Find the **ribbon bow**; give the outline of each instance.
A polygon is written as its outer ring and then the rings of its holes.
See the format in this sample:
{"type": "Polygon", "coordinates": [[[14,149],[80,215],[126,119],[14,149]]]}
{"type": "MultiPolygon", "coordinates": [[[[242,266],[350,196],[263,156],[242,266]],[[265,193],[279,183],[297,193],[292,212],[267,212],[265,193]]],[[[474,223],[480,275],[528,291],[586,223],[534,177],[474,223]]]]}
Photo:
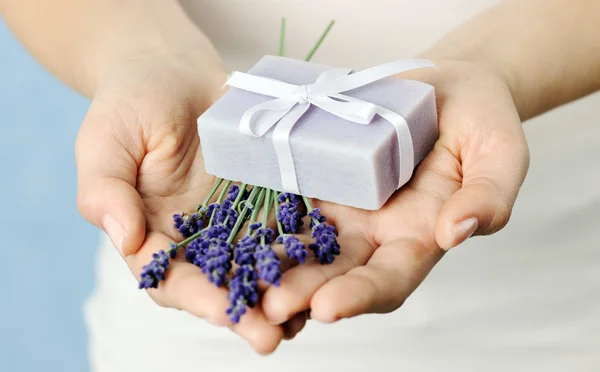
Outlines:
{"type": "Polygon", "coordinates": [[[261,137],[274,126],[273,141],[282,179],[282,191],[300,194],[289,139],[292,128],[308,109],[312,105],[353,123],[368,125],[373,119],[375,115],[379,115],[395,127],[399,146],[399,161],[400,167],[398,187],[404,185],[412,175],[414,164],[414,156],[412,138],[406,120],[400,115],[388,109],[340,93],[360,87],[399,73],[415,69],[435,67],[433,63],[427,60],[413,59],[387,63],[350,74],[352,69],[336,68],[324,71],[313,84],[303,85],[294,85],[266,77],[234,72],[227,81],[226,85],[252,92],[277,98],[254,106],[244,113],[240,121],[239,129],[242,134],[255,137],[261,137]]]}

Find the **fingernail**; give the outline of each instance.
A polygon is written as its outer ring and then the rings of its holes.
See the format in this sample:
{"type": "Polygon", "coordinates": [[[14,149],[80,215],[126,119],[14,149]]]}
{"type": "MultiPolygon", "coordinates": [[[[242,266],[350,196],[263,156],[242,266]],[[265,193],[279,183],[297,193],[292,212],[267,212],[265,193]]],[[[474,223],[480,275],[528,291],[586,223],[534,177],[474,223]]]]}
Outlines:
{"type": "Polygon", "coordinates": [[[103,224],[104,230],[107,234],[115,247],[123,257],[123,252],[122,248],[123,240],[125,235],[124,231],[118,222],[114,218],[109,215],[105,215],[103,219],[103,224]]]}
{"type": "Polygon", "coordinates": [[[464,220],[456,224],[453,229],[452,236],[452,240],[453,244],[450,248],[456,247],[458,245],[464,242],[474,234],[478,227],[478,222],[476,218],[472,217],[464,220]]]}

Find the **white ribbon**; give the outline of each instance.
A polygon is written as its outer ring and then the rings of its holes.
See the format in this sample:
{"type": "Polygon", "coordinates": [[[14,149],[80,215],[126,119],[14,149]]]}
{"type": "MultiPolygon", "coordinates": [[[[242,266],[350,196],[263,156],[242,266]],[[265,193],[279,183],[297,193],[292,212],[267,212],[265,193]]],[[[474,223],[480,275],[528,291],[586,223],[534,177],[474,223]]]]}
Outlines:
{"type": "Polygon", "coordinates": [[[250,108],[242,116],[239,127],[240,132],[247,136],[260,137],[276,124],[273,134],[274,147],[279,165],[282,184],[282,191],[300,194],[289,138],[293,126],[308,109],[311,104],[348,121],[359,124],[368,125],[375,115],[379,115],[395,127],[399,148],[399,176],[398,187],[402,186],[411,178],[414,165],[414,157],[412,137],[406,121],[401,115],[385,108],[340,93],[360,87],[399,73],[415,69],[435,67],[429,60],[413,59],[387,63],[350,74],[351,69],[337,68],[324,71],[313,84],[298,86],[266,77],[234,72],[227,81],[225,85],[276,98],[250,108]]]}

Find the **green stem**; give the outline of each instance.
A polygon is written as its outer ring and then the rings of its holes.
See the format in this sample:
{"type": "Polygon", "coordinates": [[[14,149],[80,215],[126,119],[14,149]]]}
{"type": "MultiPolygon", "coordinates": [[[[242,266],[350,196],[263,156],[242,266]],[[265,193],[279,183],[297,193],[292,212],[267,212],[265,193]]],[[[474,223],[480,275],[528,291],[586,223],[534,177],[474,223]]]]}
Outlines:
{"type": "Polygon", "coordinates": [[[207,207],[207,205],[210,201],[220,186],[223,180],[222,178],[218,178],[217,180],[202,203],[196,207],[196,212],[200,211],[202,209],[207,207]]]}
{"type": "Polygon", "coordinates": [[[334,20],[331,20],[329,24],[317,42],[313,47],[307,56],[305,60],[306,61],[310,61],[310,60],[313,56],[326,37],[329,32],[333,26],[335,22],[334,20]]]}
{"type": "Polygon", "coordinates": [[[177,249],[178,249],[185,246],[190,243],[201,235],[204,231],[208,229],[210,227],[207,227],[199,231],[193,235],[180,242],[176,244],[177,249]]]}
{"type": "Polygon", "coordinates": [[[284,235],[283,229],[281,224],[279,220],[278,214],[279,206],[278,198],[278,194],[274,192],[273,195],[273,199],[275,214],[279,235],[284,235]]]}
{"type": "Polygon", "coordinates": [[[285,48],[285,33],[286,19],[282,17],[281,22],[280,34],[279,47],[279,56],[284,56],[285,48]]]}
{"type": "MultiPolygon", "coordinates": [[[[265,199],[263,215],[263,219],[262,224],[264,229],[265,228],[267,227],[268,219],[270,213],[271,201],[271,193],[272,193],[271,189],[267,189],[265,199]]],[[[265,245],[266,244],[264,235],[262,236],[261,237],[261,245],[265,245]]]]}
{"type": "Polygon", "coordinates": [[[307,212],[312,212],[314,209],[311,204],[309,199],[307,197],[303,196],[302,197],[302,198],[307,208],[307,212]]]}
{"type": "Polygon", "coordinates": [[[222,189],[216,202],[220,204],[223,198],[229,189],[232,182],[233,181],[227,180],[225,185],[223,189],[222,189]]]}
{"type": "Polygon", "coordinates": [[[249,207],[249,204],[252,204],[259,191],[260,187],[254,187],[251,192],[245,205],[241,213],[239,214],[235,224],[227,240],[230,244],[238,233],[245,220],[245,217],[249,207]]]}
{"type": "Polygon", "coordinates": [[[246,235],[250,235],[251,234],[250,225],[256,222],[259,213],[261,208],[259,207],[263,202],[266,190],[267,189],[261,188],[259,189],[261,189],[256,203],[254,203],[254,208],[249,221],[248,224],[248,228],[246,234],[246,235]]]}

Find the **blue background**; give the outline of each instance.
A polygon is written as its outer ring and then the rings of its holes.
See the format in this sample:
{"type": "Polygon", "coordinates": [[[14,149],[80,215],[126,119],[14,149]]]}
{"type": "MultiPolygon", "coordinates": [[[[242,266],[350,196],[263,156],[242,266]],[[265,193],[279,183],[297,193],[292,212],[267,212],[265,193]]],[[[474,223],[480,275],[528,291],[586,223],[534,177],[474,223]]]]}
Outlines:
{"type": "Polygon", "coordinates": [[[14,38],[4,23],[0,20],[0,162],[3,171],[0,177],[0,236],[2,240],[0,278],[0,372],[41,371],[80,372],[87,371],[86,338],[81,307],[93,284],[93,261],[98,237],[97,230],[82,219],[76,210],[76,172],[74,158],[74,143],[79,125],[86,113],[88,101],[65,87],[41,67],[14,38]]]}

